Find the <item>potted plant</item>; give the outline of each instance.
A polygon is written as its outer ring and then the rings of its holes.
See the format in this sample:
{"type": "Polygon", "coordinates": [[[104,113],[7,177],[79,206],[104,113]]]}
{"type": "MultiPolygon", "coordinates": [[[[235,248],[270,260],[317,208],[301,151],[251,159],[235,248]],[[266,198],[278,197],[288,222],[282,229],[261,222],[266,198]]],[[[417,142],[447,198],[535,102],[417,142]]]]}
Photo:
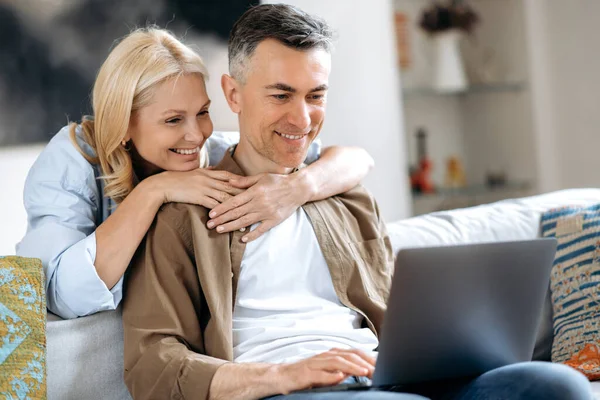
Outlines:
{"type": "Polygon", "coordinates": [[[433,38],[436,63],[435,68],[434,85],[437,90],[445,92],[455,92],[464,90],[468,87],[460,50],[460,40],[466,34],[470,34],[480,19],[477,13],[463,0],[448,0],[444,2],[435,1],[424,10],[419,25],[433,38]]]}

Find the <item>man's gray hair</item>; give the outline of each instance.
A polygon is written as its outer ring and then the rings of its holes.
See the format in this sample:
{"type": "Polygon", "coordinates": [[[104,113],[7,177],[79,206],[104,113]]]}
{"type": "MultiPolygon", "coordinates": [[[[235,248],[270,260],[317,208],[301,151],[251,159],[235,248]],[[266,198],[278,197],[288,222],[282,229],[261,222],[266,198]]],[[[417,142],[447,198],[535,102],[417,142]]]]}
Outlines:
{"type": "Polygon", "coordinates": [[[251,8],[242,15],[235,23],[230,33],[228,47],[229,67],[230,75],[240,82],[245,84],[245,74],[249,61],[257,47],[263,40],[274,39],[291,48],[302,51],[317,48],[330,52],[332,48],[333,33],[326,21],[317,16],[311,15],[296,7],[284,4],[263,4],[251,8]]]}

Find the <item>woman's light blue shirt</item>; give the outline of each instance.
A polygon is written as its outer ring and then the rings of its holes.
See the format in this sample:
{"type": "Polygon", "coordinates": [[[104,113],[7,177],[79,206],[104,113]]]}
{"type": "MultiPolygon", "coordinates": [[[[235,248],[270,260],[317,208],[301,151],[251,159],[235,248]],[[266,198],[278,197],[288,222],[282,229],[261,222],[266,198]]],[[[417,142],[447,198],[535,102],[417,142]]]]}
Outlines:
{"type": "MultiPolygon", "coordinates": [[[[64,318],[73,318],[116,308],[123,297],[123,276],[112,289],[108,289],[97,273],[94,265],[96,254],[95,230],[114,210],[114,202],[104,196],[104,186],[98,166],[90,163],[83,157],[71,142],[67,126],[57,133],[42,152],[28,173],[24,190],[24,204],[28,218],[28,227],[25,237],[17,244],[16,251],[19,256],[41,258],[46,278],[47,307],[52,312],[64,318]]],[[[210,165],[216,165],[222,158],[227,148],[239,141],[239,134],[235,132],[215,132],[206,142],[210,165]]],[[[313,162],[319,157],[321,148],[320,142],[316,141],[310,147],[306,162],[313,162]]],[[[95,155],[91,147],[84,142],[78,132],[78,142],[91,157],[95,155]]]]}

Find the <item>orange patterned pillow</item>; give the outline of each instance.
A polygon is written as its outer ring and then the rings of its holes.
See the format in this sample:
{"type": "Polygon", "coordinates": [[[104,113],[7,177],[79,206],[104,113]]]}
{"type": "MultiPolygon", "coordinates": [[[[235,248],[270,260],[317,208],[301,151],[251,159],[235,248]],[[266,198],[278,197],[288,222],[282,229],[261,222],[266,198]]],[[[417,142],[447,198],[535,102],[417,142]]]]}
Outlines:
{"type": "Polygon", "coordinates": [[[579,352],[573,355],[569,360],[565,361],[565,364],[574,368],[586,375],[591,380],[600,380],[600,350],[597,344],[586,344],[584,348],[579,352]]]}
{"type": "Polygon", "coordinates": [[[566,364],[582,372],[591,380],[600,380],[600,204],[589,207],[566,207],[547,211],[541,218],[542,236],[547,237],[556,237],[558,241],[557,250],[551,275],[550,287],[553,307],[553,327],[554,333],[552,351],[552,361],[566,364]]]}

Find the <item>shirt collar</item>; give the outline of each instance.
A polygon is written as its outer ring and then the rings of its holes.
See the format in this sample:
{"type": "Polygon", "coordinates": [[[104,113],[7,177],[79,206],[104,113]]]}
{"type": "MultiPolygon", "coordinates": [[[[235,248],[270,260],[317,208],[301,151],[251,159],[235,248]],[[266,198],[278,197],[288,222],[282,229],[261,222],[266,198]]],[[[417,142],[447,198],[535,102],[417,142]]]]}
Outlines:
{"type": "MultiPolygon", "coordinates": [[[[224,155],[222,159],[215,167],[216,170],[221,170],[229,172],[241,176],[246,176],[239,165],[233,157],[237,144],[228,148],[224,155]]],[[[302,165],[292,170],[291,173],[297,172],[301,168],[305,166],[303,163],[302,165]]]]}

